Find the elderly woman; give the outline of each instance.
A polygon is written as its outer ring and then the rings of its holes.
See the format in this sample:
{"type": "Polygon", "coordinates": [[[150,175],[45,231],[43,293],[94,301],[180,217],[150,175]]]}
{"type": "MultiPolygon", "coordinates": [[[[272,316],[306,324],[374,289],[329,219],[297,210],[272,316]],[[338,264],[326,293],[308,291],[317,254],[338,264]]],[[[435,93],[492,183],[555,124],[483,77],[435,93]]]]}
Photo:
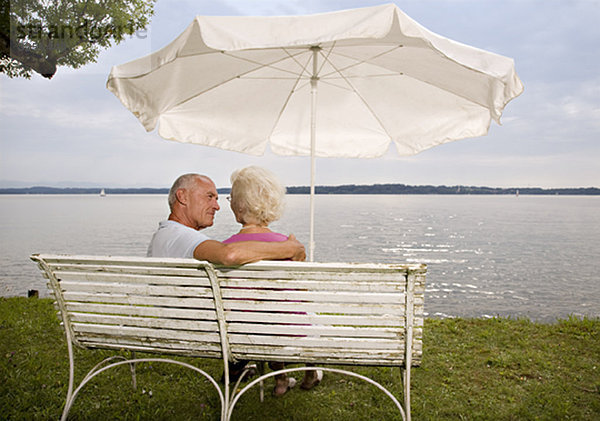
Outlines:
{"type": "MultiPolygon", "coordinates": [[[[268,228],[269,224],[279,219],[283,215],[285,195],[285,189],[270,171],[256,166],[251,166],[240,170],[236,170],[231,176],[232,187],[230,196],[231,208],[237,220],[242,226],[239,232],[223,242],[228,243],[242,241],[263,241],[270,242],[285,241],[287,236],[272,231],[268,228]]],[[[284,374],[275,376],[276,384],[272,393],[276,396],[282,396],[296,384],[296,380],[284,374]]],[[[321,370],[306,371],[306,373],[300,388],[307,390],[311,389],[321,381],[323,374],[321,370]]],[[[270,362],[269,367],[273,370],[279,370],[285,367],[284,362],[270,362]]]]}

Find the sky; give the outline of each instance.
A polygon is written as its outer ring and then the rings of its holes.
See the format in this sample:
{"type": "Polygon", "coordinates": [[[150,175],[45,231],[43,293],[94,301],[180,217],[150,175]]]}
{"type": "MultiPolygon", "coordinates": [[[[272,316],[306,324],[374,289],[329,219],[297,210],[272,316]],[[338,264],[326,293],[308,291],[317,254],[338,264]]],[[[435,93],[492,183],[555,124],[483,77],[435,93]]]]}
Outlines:
{"type": "MultiPolygon", "coordinates": [[[[316,163],[316,185],[400,183],[414,185],[456,185],[510,187],[600,187],[600,0],[399,0],[393,2],[414,20],[439,35],[514,59],[517,73],[525,86],[524,92],[506,106],[500,126],[493,122],[488,136],[457,141],[433,148],[410,157],[397,157],[393,146],[384,157],[373,159],[349,159],[319,158],[316,163]]],[[[356,0],[158,0],[149,29],[101,53],[98,62],[76,69],[61,67],[51,81],[35,75],[30,79],[10,79],[0,74],[0,187],[55,186],[136,187],[169,187],[178,175],[192,171],[209,175],[219,187],[230,186],[229,177],[233,170],[250,165],[258,165],[271,169],[288,186],[308,185],[310,181],[310,159],[305,157],[281,157],[268,152],[258,157],[218,149],[163,140],[155,131],[147,133],[138,121],[105,86],[111,67],[144,56],[168,44],[188,26],[196,15],[300,15],[379,5],[386,1],[356,0]]]]}

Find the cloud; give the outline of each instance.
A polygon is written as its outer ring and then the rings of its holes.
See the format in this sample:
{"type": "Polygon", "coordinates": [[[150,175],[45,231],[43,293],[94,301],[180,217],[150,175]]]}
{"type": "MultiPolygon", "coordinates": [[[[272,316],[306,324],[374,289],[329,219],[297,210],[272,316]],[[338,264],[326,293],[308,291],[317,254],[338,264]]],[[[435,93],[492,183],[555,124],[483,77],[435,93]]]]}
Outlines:
{"type": "Polygon", "coordinates": [[[38,124],[52,125],[58,128],[98,130],[107,130],[115,129],[117,124],[126,125],[130,124],[125,114],[116,108],[83,108],[75,104],[65,104],[65,103],[53,104],[50,108],[47,103],[32,103],[28,101],[15,100],[2,108],[1,114],[8,118],[16,118],[20,117],[31,120],[36,120],[38,124]]]}
{"type": "Polygon", "coordinates": [[[566,117],[583,123],[587,123],[591,125],[596,129],[600,129],[600,77],[593,80],[585,80],[578,84],[572,94],[564,96],[559,103],[566,117]]]}

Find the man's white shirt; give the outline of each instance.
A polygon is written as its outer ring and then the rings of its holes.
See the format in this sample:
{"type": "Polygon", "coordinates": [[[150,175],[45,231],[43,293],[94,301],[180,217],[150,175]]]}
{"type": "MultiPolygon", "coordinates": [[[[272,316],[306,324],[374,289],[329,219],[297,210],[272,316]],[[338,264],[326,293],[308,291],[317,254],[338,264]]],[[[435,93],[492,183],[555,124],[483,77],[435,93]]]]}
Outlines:
{"type": "Polygon", "coordinates": [[[152,257],[166,257],[193,258],[195,248],[201,243],[211,238],[199,231],[172,220],[166,220],[160,222],[157,230],[154,234],[148,248],[147,256],[152,257]]]}

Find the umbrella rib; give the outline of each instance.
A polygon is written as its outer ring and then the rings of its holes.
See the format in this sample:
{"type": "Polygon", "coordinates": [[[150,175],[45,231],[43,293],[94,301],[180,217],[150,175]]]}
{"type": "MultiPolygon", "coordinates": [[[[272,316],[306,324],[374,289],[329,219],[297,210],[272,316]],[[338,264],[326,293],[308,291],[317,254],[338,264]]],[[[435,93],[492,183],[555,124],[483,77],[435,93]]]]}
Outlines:
{"type": "MultiPolygon", "coordinates": [[[[221,52],[229,57],[248,62],[254,64],[260,65],[260,68],[271,68],[285,73],[289,73],[297,77],[299,74],[290,70],[276,67],[274,64],[282,61],[288,58],[292,58],[296,63],[301,64],[295,59],[294,55],[290,54],[285,48],[280,48],[289,56],[287,57],[280,58],[275,61],[271,63],[263,63],[243,57],[240,57],[230,53],[226,52],[221,52]]],[[[302,50],[296,54],[298,55],[302,54],[302,50]]],[[[304,73],[305,67],[300,74],[300,75],[304,73]]],[[[251,71],[258,70],[255,69],[251,71]]]]}
{"type": "Polygon", "coordinates": [[[322,54],[324,59],[317,73],[318,74],[320,75],[321,71],[327,62],[330,62],[329,58],[336,44],[336,41],[334,41],[329,49],[326,56],[321,52],[321,56],[322,54]]]}
{"type": "Polygon", "coordinates": [[[270,130],[268,138],[270,139],[272,135],[274,130],[281,118],[285,109],[297,87],[310,62],[310,58],[303,66],[296,58],[296,57],[289,53],[284,47],[283,49],[289,56],[293,60],[302,67],[302,72],[298,76],[292,88],[289,92],[274,122],[272,129],[270,130]]]}
{"type": "MultiPolygon", "coordinates": [[[[336,70],[341,77],[348,85],[351,89],[351,91],[355,93],[369,111],[373,117],[378,123],[380,127],[387,135],[389,139],[393,139],[391,135],[385,127],[385,126],[374,111],[363,97],[355,87],[345,75],[337,68],[333,62],[329,61],[330,65],[336,70]]],[[[325,59],[328,60],[328,58],[324,56],[325,59]]]]}
{"type": "MultiPolygon", "coordinates": [[[[326,79],[319,79],[319,83],[328,85],[340,89],[346,90],[351,92],[355,91],[350,87],[345,87],[328,81],[335,80],[341,80],[357,78],[365,78],[365,76],[347,76],[345,77],[341,76],[339,77],[329,77],[326,79]]],[[[396,77],[404,74],[373,74],[366,77],[371,78],[377,78],[392,77],[396,77]]]]}
{"type": "MultiPolygon", "coordinates": [[[[176,104],[173,105],[173,107],[179,106],[195,98],[221,86],[235,79],[242,78],[247,79],[245,76],[260,69],[266,67],[273,68],[280,71],[289,73],[298,77],[296,79],[300,79],[303,73],[297,74],[291,71],[277,68],[272,65],[283,60],[289,57],[281,58],[271,63],[266,64],[229,54],[224,51],[218,52],[234,59],[242,60],[248,62],[259,65],[259,67],[251,69],[246,72],[241,74],[237,74],[226,80],[224,80],[217,84],[209,87],[208,88],[189,97],[184,99],[176,104]]],[[[283,49],[288,55],[290,54],[287,50],[283,49]]],[[[295,78],[288,78],[292,80],[295,78]]],[[[281,79],[287,79],[286,77],[281,79]]]]}
{"type": "MultiPolygon", "coordinates": [[[[294,80],[298,79],[298,75],[293,76],[295,77],[289,76],[291,77],[260,77],[258,76],[254,77],[244,76],[243,79],[248,80],[294,80]]],[[[301,76],[300,74],[300,78],[302,78],[301,76]]]]}
{"type": "Polygon", "coordinates": [[[154,68],[152,68],[147,71],[137,74],[133,76],[119,76],[115,79],[120,79],[127,80],[131,79],[133,80],[142,78],[174,62],[180,58],[185,58],[205,55],[214,54],[214,51],[209,51],[205,52],[189,54],[186,54],[176,55],[171,59],[158,65],[154,68]]]}
{"type": "Polygon", "coordinates": [[[290,53],[288,48],[286,48],[282,47],[282,50],[295,62],[302,68],[302,70],[301,74],[305,74],[307,68],[310,63],[310,59],[304,64],[303,64],[298,60],[296,56],[300,55],[302,52],[309,51],[309,49],[305,48],[302,50],[300,50],[300,53],[296,54],[295,55],[290,53]]]}
{"type": "MultiPolygon", "coordinates": [[[[401,44],[389,50],[376,55],[369,58],[340,69],[340,73],[348,69],[367,62],[373,59],[389,53],[399,48],[405,47],[401,44]]],[[[414,75],[401,72],[388,75],[390,76],[406,76],[436,88],[440,88],[438,86],[431,82],[418,77],[414,75]]],[[[483,104],[458,93],[447,90],[445,91],[484,108],[488,108],[486,104],[483,104]]],[[[444,55],[448,59],[460,66],[466,69],[485,75],[485,73],[471,67],[466,66],[444,55]]],[[[339,55],[350,59],[354,59],[354,57],[338,52],[335,53],[339,55]]],[[[325,77],[332,78],[329,76],[338,72],[332,72],[324,76],[325,77]]],[[[369,77],[378,76],[376,75],[369,75],[369,77]]]]}
{"type": "MultiPolygon", "coordinates": [[[[363,78],[388,77],[405,75],[401,72],[397,73],[391,73],[371,74],[367,76],[345,76],[341,73],[349,69],[368,62],[368,61],[386,54],[404,46],[401,44],[394,46],[390,49],[368,58],[339,69],[335,67],[329,58],[333,51],[333,45],[326,56],[322,56],[325,58],[321,68],[325,65],[325,62],[329,62],[335,70],[334,71],[320,77],[320,82],[342,89],[346,89],[352,92],[356,92],[356,90],[347,80],[353,78],[363,78]],[[331,79],[340,79],[345,81],[351,87],[345,88],[342,86],[326,82],[331,79]],[[331,77],[337,73],[338,77],[331,77]]],[[[345,54],[342,54],[336,51],[336,54],[350,59],[355,60],[355,58],[345,54]]]]}
{"type": "MultiPolygon", "coordinates": [[[[295,76],[298,74],[290,70],[278,68],[272,65],[283,60],[287,58],[279,59],[271,63],[263,63],[243,57],[239,57],[226,51],[218,50],[220,51],[214,51],[191,54],[183,55],[178,55],[173,59],[168,62],[161,65],[160,67],[171,63],[179,58],[187,58],[205,55],[216,54],[216,53],[223,54],[229,57],[248,62],[254,64],[258,65],[262,68],[268,67],[283,72],[290,73],[295,76]]],[[[290,54],[285,48],[281,48],[291,58],[299,64],[301,64],[295,59],[294,55],[290,54]]],[[[144,76],[148,74],[149,72],[139,75],[134,78],[139,78],[144,76]]],[[[301,49],[296,55],[299,55],[303,53],[301,49]]],[[[251,70],[253,71],[257,69],[251,70]]]]}
{"type": "Polygon", "coordinates": [[[441,88],[433,83],[423,79],[410,74],[403,74],[407,77],[416,80],[420,82],[438,89],[443,89],[445,93],[451,94],[457,97],[465,100],[469,103],[474,104],[488,110],[491,116],[491,111],[486,104],[483,104],[470,98],[466,96],[453,91],[441,88]]]}
{"type": "MultiPolygon", "coordinates": [[[[400,48],[405,47],[401,44],[397,45],[390,49],[368,58],[363,60],[357,61],[352,64],[339,69],[332,65],[332,66],[336,70],[326,75],[321,76],[323,77],[328,77],[337,73],[340,74],[345,71],[349,69],[360,65],[369,62],[369,61],[382,56],[390,53],[400,48]]],[[[336,54],[340,56],[345,57],[349,59],[355,60],[357,59],[353,57],[336,51],[336,54]]],[[[330,63],[332,62],[328,60],[329,54],[325,57],[324,55],[325,60],[330,63]]],[[[400,72],[401,73],[395,73],[395,75],[401,75],[404,73],[400,72]]],[[[375,66],[380,67],[380,66],[369,63],[375,66]]]]}

